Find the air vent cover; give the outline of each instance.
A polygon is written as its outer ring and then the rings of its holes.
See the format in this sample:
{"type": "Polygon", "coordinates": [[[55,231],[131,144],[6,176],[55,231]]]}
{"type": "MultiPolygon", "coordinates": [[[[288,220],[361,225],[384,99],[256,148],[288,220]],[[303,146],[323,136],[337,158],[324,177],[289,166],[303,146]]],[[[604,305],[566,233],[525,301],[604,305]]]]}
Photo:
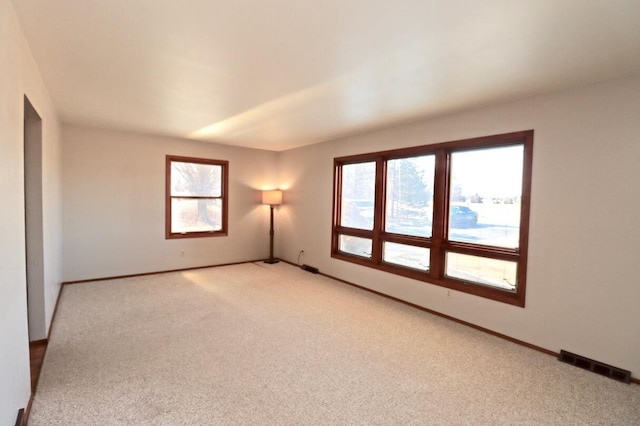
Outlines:
{"type": "Polygon", "coordinates": [[[629,384],[631,379],[631,375],[630,371],[622,369],[572,353],[562,350],[561,351],[558,359],[561,361],[575,366],[610,378],[619,381],[629,384]]]}

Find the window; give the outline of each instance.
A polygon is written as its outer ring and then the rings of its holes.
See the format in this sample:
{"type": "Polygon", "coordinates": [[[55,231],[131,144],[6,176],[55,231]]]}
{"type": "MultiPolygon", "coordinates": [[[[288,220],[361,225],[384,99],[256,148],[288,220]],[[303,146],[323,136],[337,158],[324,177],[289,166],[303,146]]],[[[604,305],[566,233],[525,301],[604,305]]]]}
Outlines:
{"type": "Polygon", "coordinates": [[[332,257],[428,282],[456,290],[520,306],[525,305],[526,272],[533,133],[528,131],[338,158],[334,159],[334,214],[332,242],[332,257]]]}
{"type": "Polygon", "coordinates": [[[165,230],[166,238],[180,238],[222,236],[227,235],[228,181],[228,161],[172,156],[166,156],[166,221],[165,230]]]}

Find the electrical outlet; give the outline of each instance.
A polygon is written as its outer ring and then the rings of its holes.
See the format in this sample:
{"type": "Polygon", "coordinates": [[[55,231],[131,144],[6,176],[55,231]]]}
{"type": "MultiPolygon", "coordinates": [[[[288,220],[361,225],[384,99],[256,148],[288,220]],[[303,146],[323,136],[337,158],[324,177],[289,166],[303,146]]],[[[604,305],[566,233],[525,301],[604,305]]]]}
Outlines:
{"type": "Polygon", "coordinates": [[[452,298],[451,290],[447,289],[447,298],[450,299],[452,298]]]}

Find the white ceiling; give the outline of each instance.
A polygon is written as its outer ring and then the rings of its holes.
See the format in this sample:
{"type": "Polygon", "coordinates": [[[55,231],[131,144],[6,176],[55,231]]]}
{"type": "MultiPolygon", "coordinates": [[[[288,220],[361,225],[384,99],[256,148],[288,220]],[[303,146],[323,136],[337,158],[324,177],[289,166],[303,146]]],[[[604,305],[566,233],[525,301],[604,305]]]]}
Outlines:
{"type": "Polygon", "coordinates": [[[284,150],[400,122],[640,73],[640,1],[634,0],[158,0],[12,0],[43,77],[63,121],[139,131],[272,150],[284,150]]]}

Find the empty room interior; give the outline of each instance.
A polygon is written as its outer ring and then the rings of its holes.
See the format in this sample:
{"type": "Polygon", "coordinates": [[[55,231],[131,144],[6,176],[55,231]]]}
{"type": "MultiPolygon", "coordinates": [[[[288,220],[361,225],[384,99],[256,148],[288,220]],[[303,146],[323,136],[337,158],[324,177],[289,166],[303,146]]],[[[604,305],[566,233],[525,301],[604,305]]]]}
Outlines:
{"type": "Polygon", "coordinates": [[[37,424],[634,424],[640,417],[640,249],[640,2],[624,0],[509,1],[221,1],[158,2],[154,1],[0,0],[0,227],[0,426],[37,424]]]}

